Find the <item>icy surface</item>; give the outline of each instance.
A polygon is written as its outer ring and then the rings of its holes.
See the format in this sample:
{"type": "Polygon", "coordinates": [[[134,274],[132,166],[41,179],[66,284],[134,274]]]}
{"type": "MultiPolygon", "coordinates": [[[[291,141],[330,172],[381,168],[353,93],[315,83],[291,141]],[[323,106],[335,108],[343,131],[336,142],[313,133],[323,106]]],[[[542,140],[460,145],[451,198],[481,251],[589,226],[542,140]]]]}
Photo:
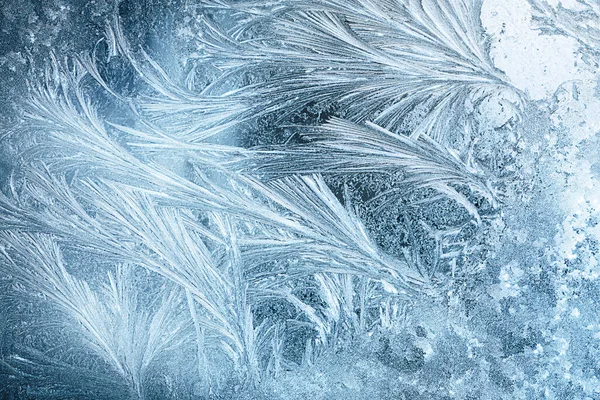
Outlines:
{"type": "Polygon", "coordinates": [[[3,1],[0,11],[0,391],[2,399],[528,399],[600,399],[600,80],[600,5],[597,0],[247,0],[47,1],[3,1]]]}

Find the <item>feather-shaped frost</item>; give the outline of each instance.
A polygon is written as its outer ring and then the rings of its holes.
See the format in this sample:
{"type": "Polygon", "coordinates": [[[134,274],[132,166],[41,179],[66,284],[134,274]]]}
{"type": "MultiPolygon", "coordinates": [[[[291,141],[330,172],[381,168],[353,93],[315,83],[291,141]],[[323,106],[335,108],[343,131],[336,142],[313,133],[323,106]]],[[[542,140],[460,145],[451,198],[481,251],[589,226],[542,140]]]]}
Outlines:
{"type": "Polygon", "coordinates": [[[304,136],[311,143],[294,146],[281,146],[270,149],[259,150],[247,157],[231,163],[242,171],[249,171],[260,174],[269,179],[279,178],[291,174],[304,174],[321,173],[325,174],[386,173],[401,170],[407,175],[400,184],[404,191],[408,191],[420,188],[433,188],[454,199],[479,219],[476,208],[464,196],[457,192],[453,186],[458,185],[467,187],[495,203],[495,196],[490,184],[484,174],[461,160],[458,154],[439,144],[424,135],[417,139],[393,133],[372,123],[362,125],[335,118],[324,125],[306,130],[304,136]]]}
{"type": "MultiPolygon", "coordinates": [[[[417,137],[423,132],[439,142],[449,142],[454,125],[466,123],[463,117],[487,98],[494,98],[513,110],[513,115],[517,118],[523,100],[520,92],[512,87],[504,75],[494,67],[489,56],[484,32],[479,19],[480,2],[476,0],[392,0],[381,2],[366,0],[339,1],[327,0],[301,2],[291,0],[264,5],[253,2],[207,2],[207,8],[226,12],[233,23],[223,24],[207,14],[199,42],[204,54],[202,60],[217,65],[224,73],[195,97],[151,101],[143,107],[154,120],[169,123],[177,114],[183,121],[190,117],[202,127],[202,119],[208,119],[207,129],[213,129],[215,117],[223,128],[264,115],[276,112],[280,121],[309,105],[334,101],[339,107],[339,113],[355,122],[370,120],[389,130],[411,134],[417,137]],[[213,114],[209,117],[203,113],[214,106],[230,112],[226,115],[213,114]],[[247,74],[253,74],[257,77],[248,84],[234,84],[247,74]]],[[[204,138],[191,131],[175,129],[172,133],[183,141],[196,142],[204,138]]]]}
{"type": "Polygon", "coordinates": [[[470,120],[473,109],[486,99],[508,100],[517,115],[522,96],[490,62],[480,22],[478,2],[467,0],[306,1],[286,0],[274,3],[207,1],[200,42],[203,54],[199,62],[212,65],[219,75],[202,90],[182,86],[143,51],[132,51],[119,24],[107,27],[109,58],[123,55],[157,96],[127,99],[104,81],[94,57],[80,57],[69,63],[54,59],[43,78],[31,82],[26,126],[39,141],[24,153],[23,201],[11,186],[12,196],[0,196],[1,253],[23,265],[22,278],[77,320],[94,351],[114,367],[139,397],[143,397],[144,378],[151,363],[180,343],[183,328],[195,328],[198,370],[211,395],[208,351],[217,348],[235,364],[243,378],[257,383],[266,367],[277,375],[286,362],[284,349],[287,324],[312,328],[304,358],[309,365],[321,349],[346,332],[365,332],[375,325],[392,326],[395,302],[415,298],[431,288],[432,274],[416,266],[410,256],[392,257],[379,248],[352,207],[340,201],[325,182],[322,174],[384,173],[390,170],[404,171],[403,190],[433,188],[455,199],[477,216],[477,210],[455,188],[467,187],[493,199],[486,179],[469,160],[448,149],[464,147],[452,138],[477,124],[470,120]],[[305,130],[306,144],[264,149],[242,149],[210,142],[211,137],[267,115],[286,122],[311,103],[333,103],[344,119],[333,118],[326,125],[305,130]],[[119,268],[100,292],[66,272],[58,245],[148,270],[176,290],[161,292],[159,305],[144,309],[126,271],[119,268]],[[93,83],[114,97],[115,104],[138,121],[134,124],[106,122],[90,100],[85,85],[93,83]],[[286,321],[255,317],[257,308],[272,300],[288,302],[299,313],[286,321]],[[192,160],[190,169],[159,161],[173,154],[192,160]],[[307,286],[318,294],[319,302],[306,301],[298,292],[307,286]],[[181,316],[180,293],[186,296],[185,316],[181,316]],[[368,315],[380,308],[379,319],[368,315]],[[228,25],[218,19],[232,17],[228,25]]]}
{"type": "Polygon", "coordinates": [[[16,255],[8,260],[13,263],[15,276],[32,290],[37,291],[54,303],[64,312],[79,323],[86,343],[92,351],[102,358],[123,377],[138,398],[144,398],[145,377],[150,365],[166,352],[182,344],[186,340],[185,331],[185,321],[178,318],[175,305],[178,300],[175,291],[165,290],[160,294],[158,307],[153,311],[144,308],[139,302],[128,272],[125,267],[118,267],[115,275],[109,273],[109,281],[100,292],[93,291],[87,283],[74,277],[67,271],[59,248],[54,241],[45,236],[7,233],[2,238],[16,255]]]}
{"type": "MultiPolygon", "coordinates": [[[[255,183],[255,187],[272,202],[282,207],[291,218],[301,224],[303,230],[297,233],[296,238],[271,232],[265,238],[254,238],[245,242],[251,257],[257,260],[267,257],[288,258],[291,253],[308,263],[298,272],[334,272],[365,276],[391,282],[406,294],[410,295],[424,283],[424,278],[416,271],[410,269],[404,260],[394,258],[382,252],[372,241],[358,217],[344,207],[327,186],[321,176],[297,176],[275,181],[267,185],[255,183]]],[[[294,273],[292,269],[287,273],[294,273]]]]}

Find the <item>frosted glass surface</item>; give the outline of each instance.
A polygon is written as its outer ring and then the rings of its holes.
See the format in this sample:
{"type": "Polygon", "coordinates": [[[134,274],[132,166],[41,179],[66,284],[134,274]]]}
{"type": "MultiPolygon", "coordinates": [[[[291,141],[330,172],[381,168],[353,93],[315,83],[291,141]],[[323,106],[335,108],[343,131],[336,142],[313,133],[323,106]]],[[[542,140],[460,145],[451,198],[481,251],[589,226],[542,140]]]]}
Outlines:
{"type": "Polygon", "coordinates": [[[3,0],[0,7],[0,399],[439,400],[600,399],[600,267],[598,260],[600,233],[600,2],[594,0],[119,0],[3,0]]]}

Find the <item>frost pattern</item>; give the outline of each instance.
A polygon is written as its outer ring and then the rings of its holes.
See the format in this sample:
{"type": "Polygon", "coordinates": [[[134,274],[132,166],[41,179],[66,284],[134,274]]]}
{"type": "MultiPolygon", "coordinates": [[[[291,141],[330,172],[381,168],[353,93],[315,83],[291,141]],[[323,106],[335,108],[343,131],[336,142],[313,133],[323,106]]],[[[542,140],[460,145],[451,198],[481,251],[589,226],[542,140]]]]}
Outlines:
{"type": "MultiPolygon", "coordinates": [[[[283,0],[270,2],[207,0],[163,7],[177,17],[162,28],[172,40],[145,40],[129,14],[140,11],[128,2],[98,8],[96,28],[103,38],[81,51],[56,47],[29,61],[11,119],[0,132],[6,164],[0,162],[0,265],[4,324],[0,328],[0,374],[7,398],[128,398],[143,399],[358,398],[438,399],[597,398],[600,325],[592,304],[597,298],[598,197],[597,122],[588,110],[599,102],[590,82],[565,82],[552,98],[534,102],[494,66],[478,0],[283,0]]],[[[562,34],[576,38],[589,70],[596,65],[598,4],[583,0],[573,9],[530,0],[535,20],[545,34],[562,34]]],[[[50,18],[71,14],[71,5],[45,9],[50,18]]]]}

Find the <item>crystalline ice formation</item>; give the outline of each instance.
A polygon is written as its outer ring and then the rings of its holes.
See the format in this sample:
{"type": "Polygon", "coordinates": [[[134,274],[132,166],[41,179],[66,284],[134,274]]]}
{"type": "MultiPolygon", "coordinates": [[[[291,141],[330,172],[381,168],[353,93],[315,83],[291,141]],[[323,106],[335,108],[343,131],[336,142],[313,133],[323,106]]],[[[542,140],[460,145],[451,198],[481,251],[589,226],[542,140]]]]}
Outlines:
{"type": "Polygon", "coordinates": [[[600,7],[596,0],[559,2],[547,0],[283,0],[27,1],[2,3],[0,54],[0,302],[0,391],[5,399],[569,399],[600,399],[599,240],[599,104],[600,7]]]}

